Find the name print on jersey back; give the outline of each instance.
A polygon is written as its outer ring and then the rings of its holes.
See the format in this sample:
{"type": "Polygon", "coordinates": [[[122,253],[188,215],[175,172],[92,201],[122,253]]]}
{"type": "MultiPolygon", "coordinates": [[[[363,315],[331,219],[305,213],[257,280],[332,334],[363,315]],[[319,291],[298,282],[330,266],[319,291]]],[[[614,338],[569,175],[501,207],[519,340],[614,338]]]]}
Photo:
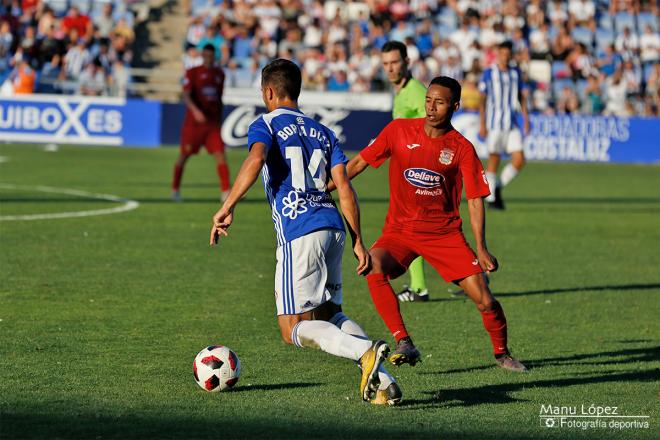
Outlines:
{"type": "Polygon", "coordinates": [[[262,173],[266,194],[273,213],[273,219],[279,245],[311,232],[322,229],[333,229],[344,230],[342,219],[331,196],[327,192],[327,183],[331,168],[338,164],[348,162],[333,132],[316,121],[297,110],[285,108],[279,108],[256,119],[250,126],[248,133],[248,142],[250,149],[255,142],[263,142],[268,148],[268,155],[262,173]]]}

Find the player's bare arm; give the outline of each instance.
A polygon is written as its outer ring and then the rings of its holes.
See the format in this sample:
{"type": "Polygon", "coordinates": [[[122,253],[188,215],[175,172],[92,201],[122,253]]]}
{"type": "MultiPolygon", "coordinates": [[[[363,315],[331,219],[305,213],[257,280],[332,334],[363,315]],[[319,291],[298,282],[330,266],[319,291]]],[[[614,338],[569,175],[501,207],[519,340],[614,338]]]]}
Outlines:
{"type": "Polygon", "coordinates": [[[266,145],[260,142],[256,142],[252,147],[250,153],[243,163],[240,169],[230,193],[223,205],[214,216],[210,239],[210,244],[213,245],[217,243],[219,236],[228,236],[227,230],[232,223],[233,219],[233,212],[236,205],[243,197],[258,178],[266,160],[267,150],[266,145]]]}
{"type": "Polygon", "coordinates": [[[524,89],[520,91],[519,90],[519,94],[518,98],[520,103],[522,119],[523,119],[523,134],[528,135],[530,131],[530,124],[527,105],[528,91],[524,89]]]}
{"type": "Polygon", "coordinates": [[[469,215],[472,229],[476,244],[479,263],[483,270],[487,272],[495,272],[498,268],[498,263],[496,258],[488,251],[485,236],[485,212],[483,198],[468,199],[469,215]]]}
{"type": "Polygon", "coordinates": [[[486,114],[486,102],[487,98],[485,94],[482,93],[479,105],[479,117],[480,123],[479,136],[483,139],[485,139],[487,135],[486,114]]]}
{"type": "Polygon", "coordinates": [[[359,205],[357,197],[348,177],[345,164],[335,165],[331,170],[331,176],[337,188],[341,210],[346,221],[349,232],[353,241],[353,248],[355,255],[358,260],[357,273],[360,275],[366,274],[369,270],[371,266],[371,259],[369,253],[362,240],[359,205]]]}
{"type": "Polygon", "coordinates": [[[202,123],[206,122],[206,118],[202,111],[198,108],[191,97],[190,92],[184,90],[183,95],[183,101],[187,108],[192,112],[193,116],[198,123],[202,123]]]}
{"type": "MultiPolygon", "coordinates": [[[[370,165],[364,160],[360,154],[358,154],[348,162],[346,166],[346,173],[349,180],[352,180],[356,176],[361,173],[370,165]]],[[[333,177],[333,180],[328,182],[327,188],[328,192],[332,192],[336,189],[336,185],[333,177]]]]}

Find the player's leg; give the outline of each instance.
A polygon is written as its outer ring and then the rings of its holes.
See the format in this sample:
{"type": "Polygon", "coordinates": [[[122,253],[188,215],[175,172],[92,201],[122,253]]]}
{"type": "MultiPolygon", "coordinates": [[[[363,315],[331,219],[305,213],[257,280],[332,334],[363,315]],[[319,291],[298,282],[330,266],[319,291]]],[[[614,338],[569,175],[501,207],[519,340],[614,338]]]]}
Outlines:
{"type": "Polygon", "coordinates": [[[468,297],[472,299],[481,314],[484,327],[489,334],[492,344],[497,364],[501,367],[508,370],[518,372],[522,372],[526,371],[526,367],[516,359],[512,357],[508,348],[507,331],[507,324],[506,317],[500,303],[495,299],[490,290],[483,274],[474,274],[459,281],[459,285],[464,289],[468,297]]]}
{"type": "Polygon", "coordinates": [[[526,163],[524,153],[521,133],[519,129],[514,129],[509,132],[507,143],[507,151],[511,157],[511,161],[503,169],[500,176],[500,187],[503,188],[509,184],[519,173],[526,163]]]}
{"type": "MultiPolygon", "coordinates": [[[[330,316],[323,316],[317,315],[316,319],[325,319],[339,328],[344,332],[365,340],[369,340],[369,338],[364,330],[358,324],[343,313],[341,306],[343,302],[342,273],[342,260],[344,248],[345,236],[344,232],[334,231],[335,239],[325,253],[326,259],[326,264],[328,272],[326,285],[328,286],[331,293],[330,301],[326,304],[336,305],[336,311],[330,316]]],[[[377,404],[398,405],[402,399],[402,393],[394,378],[385,370],[384,366],[380,365],[378,372],[380,383],[376,397],[370,402],[377,404]]]]}
{"type": "Polygon", "coordinates": [[[498,186],[498,179],[497,174],[501,158],[501,133],[497,130],[491,130],[488,134],[486,141],[489,154],[486,167],[486,175],[488,182],[490,191],[490,195],[484,201],[491,203],[495,202],[496,198],[496,190],[498,186]]]}
{"type": "Polygon", "coordinates": [[[490,291],[483,271],[475,254],[468,244],[461,231],[441,236],[419,236],[415,238],[415,243],[423,243],[413,249],[422,255],[428,263],[434,267],[446,282],[456,282],[474,302],[481,314],[484,325],[491,338],[498,365],[503,366],[499,359],[507,358],[506,369],[514,361],[523,366],[519,362],[510,357],[507,345],[506,320],[502,308],[492,295],[490,291]]]}
{"type": "Polygon", "coordinates": [[[420,360],[421,355],[414,345],[409,335],[402,318],[398,301],[389,281],[403,274],[410,263],[417,255],[410,251],[402,242],[400,236],[384,235],[374,244],[370,251],[372,259],[372,270],[366,277],[372,300],[379,314],[397,342],[397,348],[389,360],[396,365],[407,363],[414,365],[420,360]]]}
{"type": "Polygon", "coordinates": [[[332,250],[343,249],[344,237],[343,232],[323,230],[311,233],[280,246],[277,251],[276,284],[275,288],[278,313],[278,321],[283,339],[288,343],[303,347],[318,348],[330,354],[360,362],[363,371],[360,387],[363,400],[371,400],[377,391],[379,384],[378,368],[390,350],[383,341],[370,341],[346,333],[328,320],[341,311],[341,283],[329,283],[326,253],[332,250]]]}
{"type": "Polygon", "coordinates": [[[424,268],[424,260],[420,257],[418,257],[409,265],[408,270],[410,278],[410,286],[404,285],[403,289],[397,294],[398,299],[403,302],[424,301],[428,301],[429,299],[428,291],[426,283],[424,268]]]}
{"type": "Polygon", "coordinates": [[[180,143],[180,150],[179,155],[174,165],[172,185],[172,199],[177,202],[181,201],[180,188],[185,165],[190,156],[197,154],[201,145],[198,133],[195,132],[195,127],[183,125],[180,143]]]}
{"type": "Polygon", "coordinates": [[[208,152],[214,156],[216,167],[216,171],[219,178],[221,194],[221,200],[224,201],[229,194],[231,186],[229,168],[226,159],[224,144],[221,137],[219,127],[210,127],[208,131],[205,145],[208,152]]]}
{"type": "Polygon", "coordinates": [[[175,163],[173,172],[172,189],[172,197],[173,201],[180,202],[181,200],[180,191],[180,187],[184,169],[186,162],[190,156],[180,152],[180,153],[175,163]]]}
{"type": "MultiPolygon", "coordinates": [[[[389,374],[382,364],[379,368],[379,375],[380,383],[375,398],[370,402],[379,405],[386,405],[395,406],[400,404],[402,400],[402,392],[394,377],[389,374]]],[[[363,339],[368,340],[369,338],[366,332],[356,322],[352,320],[341,311],[333,316],[329,321],[337,326],[344,332],[363,339]]]]}

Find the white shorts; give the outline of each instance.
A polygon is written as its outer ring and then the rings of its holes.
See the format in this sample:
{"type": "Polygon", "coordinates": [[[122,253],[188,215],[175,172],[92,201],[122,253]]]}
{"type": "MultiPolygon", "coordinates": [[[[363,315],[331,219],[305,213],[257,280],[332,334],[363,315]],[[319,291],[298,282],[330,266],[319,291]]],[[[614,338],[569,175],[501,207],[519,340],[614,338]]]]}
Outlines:
{"type": "Polygon", "coordinates": [[[491,154],[497,154],[518,152],[523,150],[523,146],[521,130],[515,127],[509,130],[492,130],[488,132],[487,140],[488,152],[491,154]]]}
{"type": "Polygon", "coordinates": [[[345,232],[333,229],[316,231],[293,240],[278,247],[276,253],[277,263],[275,275],[275,296],[278,315],[286,315],[299,314],[312,310],[329,301],[339,305],[342,303],[342,274],[341,269],[345,238],[345,232]]]}

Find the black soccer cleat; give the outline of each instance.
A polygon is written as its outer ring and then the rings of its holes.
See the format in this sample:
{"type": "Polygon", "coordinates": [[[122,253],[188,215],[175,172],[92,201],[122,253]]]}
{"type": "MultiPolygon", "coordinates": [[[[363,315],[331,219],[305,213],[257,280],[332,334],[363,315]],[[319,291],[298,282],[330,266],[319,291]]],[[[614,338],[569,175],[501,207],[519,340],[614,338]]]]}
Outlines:
{"type": "Polygon", "coordinates": [[[492,202],[487,202],[487,204],[488,208],[496,210],[505,210],[505,205],[502,198],[501,193],[501,188],[496,186],[495,191],[495,200],[492,202]]]}
{"type": "Polygon", "coordinates": [[[401,302],[424,302],[429,300],[429,295],[427,289],[421,290],[416,291],[411,289],[406,285],[404,285],[402,290],[397,294],[397,299],[401,302]]]}
{"type": "Polygon", "coordinates": [[[421,354],[417,348],[414,345],[410,337],[405,337],[398,341],[395,352],[389,357],[389,361],[394,365],[399,366],[406,363],[415,366],[417,362],[421,362],[421,354]]]}

